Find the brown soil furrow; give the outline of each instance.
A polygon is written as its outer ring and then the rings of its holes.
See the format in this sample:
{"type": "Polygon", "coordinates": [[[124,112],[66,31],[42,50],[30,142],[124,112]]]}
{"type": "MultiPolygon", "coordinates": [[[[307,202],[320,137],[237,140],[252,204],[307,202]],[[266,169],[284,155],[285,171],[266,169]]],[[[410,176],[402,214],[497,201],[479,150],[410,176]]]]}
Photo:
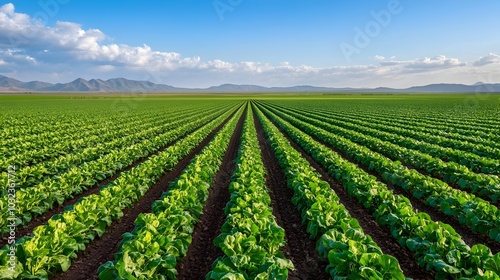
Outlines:
{"type": "Polygon", "coordinates": [[[117,252],[119,243],[122,241],[122,234],[133,230],[135,226],[134,222],[138,215],[142,213],[147,213],[151,211],[151,206],[154,201],[160,199],[162,194],[168,189],[169,183],[175,180],[189,164],[192,159],[209,143],[214,136],[230,118],[235,112],[227,118],[213,131],[202,141],[198,147],[194,149],[178,163],[174,169],[166,173],[161,177],[157,181],[147,192],[142,198],[131,207],[123,210],[124,214],[121,219],[112,223],[106,230],[104,235],[90,243],[84,251],[80,253],[77,259],[73,261],[71,267],[65,272],[58,273],[53,279],[60,280],[66,279],[81,280],[98,279],[97,270],[99,266],[109,260],[114,259],[114,253],[117,252]]]}
{"type": "Polygon", "coordinates": [[[287,242],[283,250],[285,257],[291,260],[295,266],[295,270],[289,273],[289,279],[312,279],[317,280],[326,279],[330,279],[329,275],[325,272],[327,262],[319,257],[315,247],[315,240],[311,240],[307,234],[306,227],[301,221],[301,216],[296,206],[292,204],[293,190],[287,187],[287,181],[284,173],[281,169],[277,160],[268,143],[261,125],[254,113],[255,124],[262,153],[262,158],[267,172],[266,177],[266,185],[268,188],[272,203],[273,213],[279,226],[285,229],[285,237],[287,242]]]}
{"type": "Polygon", "coordinates": [[[358,203],[356,199],[350,196],[342,186],[342,181],[338,182],[329,175],[322,166],[315,162],[313,158],[304,151],[294,142],[288,138],[294,148],[301,152],[302,156],[307,159],[310,164],[314,167],[324,181],[328,182],[339,198],[341,203],[346,207],[352,217],[357,219],[366,234],[372,237],[373,240],[378,244],[385,254],[391,255],[397,258],[406,276],[415,279],[434,279],[433,274],[418,266],[417,262],[414,258],[412,252],[398,244],[391,235],[388,229],[382,228],[377,223],[372,217],[370,212],[360,204],[358,203]]]}
{"type": "MultiPolygon", "coordinates": [[[[445,180],[444,176],[441,174],[434,174],[422,168],[418,168],[406,161],[402,161],[387,154],[379,152],[381,154],[394,161],[399,160],[401,164],[409,169],[414,169],[420,173],[427,176],[440,180],[446,183],[451,187],[458,190],[471,193],[471,191],[467,189],[463,189],[455,182],[449,180],[445,180]]],[[[474,195],[483,199],[498,208],[500,208],[500,200],[495,202],[491,199],[489,195],[482,195],[477,192],[474,195]]],[[[426,153],[402,145],[393,143],[374,136],[370,136],[385,142],[410,150],[414,150],[424,154],[426,153]]],[[[434,158],[438,158],[445,162],[451,162],[458,163],[448,159],[444,159],[434,156],[434,158]]],[[[281,108],[276,106],[271,106],[275,109],[279,110],[281,108]]],[[[335,124],[331,125],[339,126],[335,124]]],[[[481,175],[487,175],[486,173],[481,175]]],[[[363,144],[358,144],[361,145],[363,144]]]]}
{"type": "MultiPolygon", "coordinates": [[[[38,226],[45,224],[54,215],[62,213],[66,207],[70,206],[74,204],[84,197],[94,194],[98,193],[103,186],[105,186],[116,179],[121,173],[128,171],[147,160],[149,158],[162,152],[175,143],[172,143],[162,147],[156,151],[151,153],[144,157],[138,159],[128,166],[118,171],[113,175],[97,183],[93,186],[85,190],[79,194],[75,194],[73,198],[65,200],[61,205],[56,205],[52,208],[46,212],[39,216],[34,217],[26,226],[20,227],[16,229],[16,237],[19,238],[26,236],[30,236],[34,229],[38,226]]],[[[0,249],[7,243],[7,233],[0,240],[0,249]]]]}
{"type": "Polygon", "coordinates": [[[222,253],[219,247],[215,246],[213,241],[221,232],[221,228],[225,220],[224,208],[230,199],[230,194],[228,188],[233,174],[235,170],[243,125],[247,109],[245,109],[234,131],[228,146],[219,170],[216,174],[201,216],[199,221],[195,226],[192,237],[192,241],[184,258],[177,266],[178,274],[177,279],[182,280],[201,279],[205,279],[205,275],[210,271],[213,263],[222,253]]]}
{"type": "Polygon", "coordinates": [[[459,235],[460,235],[467,245],[472,246],[476,244],[483,244],[489,247],[492,251],[494,253],[500,252],[500,243],[494,241],[488,238],[488,237],[472,231],[469,227],[460,223],[456,217],[449,216],[435,208],[427,205],[421,200],[413,196],[411,192],[397,186],[395,186],[389,182],[383,180],[383,178],[377,172],[369,170],[367,166],[360,163],[342,151],[323,141],[311,135],[310,136],[318,142],[326,146],[336,153],[343,157],[346,160],[356,165],[367,173],[377,177],[377,180],[385,184],[396,194],[407,197],[410,201],[414,209],[420,212],[425,212],[435,221],[440,221],[453,227],[459,235]]]}
{"type": "Polygon", "coordinates": [[[350,162],[355,164],[366,172],[376,177],[378,181],[382,182],[388,186],[388,188],[396,194],[404,196],[410,200],[412,207],[418,211],[427,213],[433,221],[439,221],[451,225],[462,238],[468,246],[472,246],[476,244],[482,244],[486,245],[495,253],[500,251],[500,243],[494,241],[488,238],[488,237],[472,231],[472,229],[458,221],[457,217],[453,216],[449,216],[442,212],[438,209],[425,204],[424,201],[413,196],[411,192],[384,180],[378,172],[369,170],[367,166],[360,163],[343,152],[320,140],[312,136],[317,141],[323,144],[350,162]]]}
{"type": "Polygon", "coordinates": [[[389,230],[385,228],[381,228],[372,217],[370,212],[357,202],[355,198],[351,197],[343,187],[340,182],[335,181],[320,164],[319,164],[297,144],[278,126],[277,126],[280,131],[289,141],[294,148],[301,153],[301,154],[321,176],[321,179],[328,182],[339,198],[341,203],[346,207],[352,217],[357,219],[364,232],[371,237],[380,247],[384,253],[394,256],[398,261],[406,277],[417,279],[434,279],[434,274],[418,266],[418,264],[411,251],[404,247],[401,247],[391,235],[389,230]]]}

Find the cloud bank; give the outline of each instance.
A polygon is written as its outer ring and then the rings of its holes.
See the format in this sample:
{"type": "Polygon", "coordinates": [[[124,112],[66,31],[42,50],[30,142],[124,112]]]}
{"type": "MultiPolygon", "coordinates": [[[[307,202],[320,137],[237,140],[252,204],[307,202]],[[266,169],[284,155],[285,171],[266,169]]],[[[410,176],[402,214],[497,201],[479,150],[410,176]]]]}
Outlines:
{"type": "Polygon", "coordinates": [[[26,80],[45,80],[51,82],[67,82],[78,77],[89,78],[100,78],[123,77],[170,84],[175,86],[202,87],[224,83],[247,84],[256,84],[266,86],[287,86],[307,84],[317,86],[350,87],[375,87],[379,86],[402,87],[424,84],[445,82],[450,83],[500,82],[500,56],[493,53],[473,61],[467,62],[441,55],[410,60],[398,60],[394,57],[374,56],[372,65],[336,66],[321,68],[304,65],[295,65],[285,62],[275,65],[263,62],[244,61],[240,62],[230,62],[219,59],[206,61],[199,57],[183,57],[180,53],[155,51],[147,45],[138,46],[110,43],[109,37],[98,29],[83,29],[79,23],[58,21],[52,26],[48,26],[26,14],[16,12],[13,4],[6,4],[0,7],[0,74],[26,80]]]}

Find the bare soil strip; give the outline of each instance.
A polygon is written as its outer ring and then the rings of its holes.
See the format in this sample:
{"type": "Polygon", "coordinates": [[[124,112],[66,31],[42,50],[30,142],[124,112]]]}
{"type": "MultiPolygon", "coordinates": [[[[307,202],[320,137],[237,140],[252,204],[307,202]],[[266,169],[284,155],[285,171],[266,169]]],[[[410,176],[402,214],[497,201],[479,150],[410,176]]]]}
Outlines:
{"type": "Polygon", "coordinates": [[[330,176],[324,168],[319,164],[289,137],[282,129],[278,127],[284,136],[289,140],[291,144],[311,165],[321,175],[321,179],[328,182],[339,198],[341,203],[346,207],[352,217],[357,219],[365,234],[370,235],[374,241],[378,244],[385,254],[393,255],[398,261],[406,277],[417,279],[434,279],[434,273],[426,270],[418,266],[418,264],[411,251],[405,247],[401,247],[391,235],[389,230],[385,228],[381,228],[372,217],[370,212],[357,202],[357,200],[349,195],[342,186],[342,181],[338,182],[330,176]]]}
{"type": "Polygon", "coordinates": [[[262,127],[257,117],[254,112],[255,126],[257,130],[258,138],[261,149],[263,162],[267,172],[266,177],[266,185],[268,188],[272,203],[273,213],[279,226],[285,229],[285,238],[287,242],[283,250],[285,257],[291,260],[295,266],[295,270],[289,273],[289,279],[308,279],[313,280],[330,279],[329,274],[325,272],[327,262],[319,257],[315,248],[315,240],[311,240],[306,231],[306,227],[302,224],[300,214],[296,206],[292,204],[293,191],[287,187],[287,183],[284,172],[282,171],[266,138],[262,127]]]}
{"type": "MultiPolygon", "coordinates": [[[[443,175],[433,174],[425,169],[420,168],[416,168],[415,166],[410,163],[406,161],[400,161],[402,165],[403,165],[409,169],[414,169],[420,173],[427,176],[440,180],[446,183],[451,187],[458,190],[463,191],[468,191],[467,189],[463,189],[455,182],[449,180],[445,180],[443,175]]],[[[487,195],[482,195],[478,193],[474,193],[474,195],[481,198],[490,203],[500,209],[500,200],[495,202],[487,195]]],[[[396,144],[386,140],[384,140],[378,137],[372,136],[373,137],[379,139],[380,141],[384,141],[409,150],[416,150],[402,145],[396,144]]],[[[384,153],[378,152],[388,158],[395,161],[398,160],[391,157],[384,153]]],[[[459,163],[449,160],[444,160],[441,158],[428,154],[429,155],[435,158],[439,158],[445,162],[450,162],[459,163]]],[[[274,108],[279,110],[279,108],[273,107],[274,108]]],[[[422,152],[421,153],[425,154],[427,153],[422,152]]],[[[476,172],[474,173],[481,174],[476,172]]]]}
{"type": "Polygon", "coordinates": [[[60,280],[66,279],[81,280],[98,279],[97,270],[99,266],[107,261],[114,259],[114,254],[118,251],[118,246],[122,239],[122,234],[126,232],[131,232],[135,226],[134,222],[138,215],[142,213],[147,213],[151,211],[151,206],[154,201],[161,198],[161,196],[168,188],[169,183],[175,180],[189,164],[192,159],[209,143],[214,136],[233,115],[236,111],[227,118],[212,132],[202,141],[198,147],[194,149],[178,163],[174,169],[164,174],[133,207],[125,209],[123,217],[118,221],[113,222],[106,230],[104,234],[90,243],[84,251],[80,253],[77,259],[73,261],[69,269],[65,272],[58,273],[53,279],[60,280]]]}
{"type": "MultiPolygon", "coordinates": [[[[16,237],[19,238],[26,236],[30,236],[34,229],[38,226],[45,224],[54,215],[62,213],[66,207],[74,204],[82,198],[100,192],[101,187],[105,186],[116,179],[121,173],[128,171],[147,160],[149,158],[162,152],[175,143],[175,142],[168,145],[162,147],[156,151],[136,160],[130,165],[116,172],[113,176],[106,178],[79,194],[75,194],[73,198],[65,200],[61,205],[56,204],[53,208],[43,214],[32,219],[28,224],[23,227],[16,228],[16,237]]],[[[4,234],[0,240],[0,248],[7,244],[8,238],[7,234],[4,234]]]]}
{"type": "Polygon", "coordinates": [[[181,280],[204,279],[206,274],[211,270],[214,261],[223,254],[220,248],[216,247],[213,242],[216,237],[221,233],[221,228],[225,220],[226,216],[224,212],[224,208],[230,199],[230,195],[228,187],[236,167],[236,162],[241,139],[243,125],[246,113],[245,109],[233,133],[220,168],[216,174],[207,200],[204,206],[203,211],[199,221],[196,225],[192,237],[192,242],[188,248],[187,254],[177,266],[178,274],[177,279],[181,280]]]}
{"type": "MultiPolygon", "coordinates": [[[[481,234],[474,232],[468,227],[460,223],[456,217],[449,216],[440,211],[436,208],[427,205],[420,199],[413,196],[412,193],[400,187],[394,185],[389,182],[383,180],[383,179],[377,172],[369,170],[367,166],[358,162],[342,151],[341,151],[329,144],[311,135],[310,136],[318,142],[326,146],[350,162],[355,164],[366,172],[376,177],[378,181],[385,183],[394,193],[407,197],[410,201],[414,209],[420,212],[425,212],[435,221],[439,221],[448,224],[454,228],[456,232],[460,235],[467,245],[472,246],[476,244],[482,244],[488,246],[491,250],[493,254],[500,252],[500,244],[481,234]]],[[[289,136],[283,132],[287,137],[289,136]]]]}

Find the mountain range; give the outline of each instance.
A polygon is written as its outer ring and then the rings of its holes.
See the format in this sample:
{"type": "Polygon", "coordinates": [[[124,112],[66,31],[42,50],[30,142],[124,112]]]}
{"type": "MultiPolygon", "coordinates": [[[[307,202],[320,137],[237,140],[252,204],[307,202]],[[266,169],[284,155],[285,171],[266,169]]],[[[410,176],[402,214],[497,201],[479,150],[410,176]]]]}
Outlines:
{"type": "Polygon", "coordinates": [[[266,87],[255,85],[245,85],[225,84],[204,88],[181,88],[163,84],[158,84],[148,81],[138,81],[121,78],[108,79],[108,80],[95,79],[87,80],[80,78],[68,83],[59,83],[53,84],[39,81],[23,82],[15,79],[0,75],[0,92],[149,92],[166,93],[181,92],[206,93],[210,92],[217,93],[256,93],[260,92],[271,93],[283,93],[314,92],[323,93],[332,92],[355,93],[353,92],[376,93],[444,93],[489,92],[493,92],[500,93],[500,83],[477,83],[472,85],[456,84],[432,84],[421,86],[416,86],[400,89],[384,87],[372,88],[344,88],[320,87],[305,85],[289,87],[266,87]]]}

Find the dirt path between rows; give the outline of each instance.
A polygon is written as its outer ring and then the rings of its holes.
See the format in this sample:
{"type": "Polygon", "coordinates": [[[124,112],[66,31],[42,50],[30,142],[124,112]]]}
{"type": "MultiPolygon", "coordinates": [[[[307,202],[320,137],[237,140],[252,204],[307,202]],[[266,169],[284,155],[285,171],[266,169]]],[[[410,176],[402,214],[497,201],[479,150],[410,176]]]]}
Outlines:
{"type": "Polygon", "coordinates": [[[315,280],[330,279],[329,274],[325,272],[327,262],[319,257],[315,247],[315,240],[311,240],[306,230],[306,226],[301,223],[301,216],[297,207],[292,203],[293,191],[287,187],[287,181],[283,172],[268,142],[262,127],[257,117],[254,112],[255,126],[257,130],[258,138],[261,150],[262,159],[266,170],[266,185],[269,190],[269,194],[271,198],[273,213],[279,226],[285,229],[285,233],[286,245],[282,250],[286,258],[291,260],[295,266],[295,270],[289,273],[289,279],[315,280]]]}
{"type": "Polygon", "coordinates": [[[447,215],[436,208],[425,204],[421,199],[414,197],[412,193],[398,186],[393,185],[391,182],[383,180],[382,176],[376,171],[369,170],[367,166],[358,162],[344,152],[321,140],[314,136],[310,135],[316,141],[326,146],[346,160],[356,165],[367,173],[376,177],[378,181],[382,182],[388,186],[388,188],[396,194],[407,197],[410,201],[414,209],[418,211],[427,213],[433,221],[439,221],[448,224],[454,228],[455,230],[462,238],[467,245],[472,246],[476,244],[483,244],[489,247],[494,254],[500,251],[500,242],[495,242],[488,237],[479,233],[473,232],[471,228],[459,222],[457,217],[447,215]]]}
{"type": "Polygon", "coordinates": [[[357,200],[349,195],[342,186],[342,182],[335,181],[322,166],[318,163],[298,145],[278,126],[277,126],[280,131],[289,141],[294,148],[301,153],[301,154],[321,176],[321,179],[329,183],[330,186],[335,192],[340,199],[340,201],[346,208],[352,217],[357,219],[365,234],[369,235],[377,243],[384,253],[394,256],[398,261],[406,277],[417,279],[429,280],[434,279],[434,274],[418,266],[418,264],[412,253],[405,247],[401,247],[391,235],[389,230],[385,228],[381,228],[372,217],[370,212],[357,202],[357,200]]]}
{"type": "MultiPolygon", "coordinates": [[[[451,187],[460,191],[472,193],[470,189],[464,189],[459,186],[457,182],[454,182],[450,180],[445,180],[445,176],[439,172],[430,172],[424,168],[418,168],[411,164],[410,162],[401,160],[390,154],[378,151],[375,151],[392,160],[393,161],[400,161],[402,165],[409,169],[413,169],[426,176],[434,178],[442,181],[446,183],[451,187]]],[[[475,192],[474,195],[483,199],[498,208],[500,208],[500,201],[493,201],[489,195],[485,194],[480,194],[479,192],[475,192]]],[[[411,151],[416,151],[425,154],[427,153],[421,151],[391,142],[372,135],[367,135],[377,139],[400,147],[405,148],[411,151]]],[[[438,158],[445,162],[451,162],[455,163],[460,164],[459,162],[451,160],[447,158],[444,159],[439,157],[428,154],[434,158],[438,158]]],[[[340,124],[325,122],[333,126],[343,128],[348,130],[350,129],[342,124],[340,124]]],[[[281,110],[281,107],[273,105],[270,105],[270,107],[277,110],[281,110]]],[[[360,145],[364,145],[352,140],[351,141],[360,145]]],[[[480,174],[480,172],[471,171],[477,174],[480,174]]],[[[358,131],[356,132],[363,133],[362,131],[358,131]]],[[[481,174],[484,175],[492,175],[490,174],[481,174]]],[[[349,139],[349,138],[344,136],[344,138],[349,139]]]]}
{"type": "Polygon", "coordinates": [[[379,173],[375,171],[369,170],[367,166],[360,163],[350,157],[346,154],[328,144],[318,140],[319,139],[313,137],[314,139],[328,147],[348,161],[355,164],[367,173],[376,177],[378,181],[383,182],[391,190],[396,194],[407,197],[410,201],[413,208],[419,212],[424,212],[428,214],[433,221],[439,221],[448,224],[454,228],[455,230],[462,238],[467,245],[472,246],[476,244],[483,244],[489,247],[494,254],[500,251],[500,243],[494,241],[489,238],[488,237],[472,231],[472,229],[465,225],[460,223],[457,217],[447,215],[436,208],[425,204],[423,200],[414,197],[412,193],[398,186],[393,185],[390,181],[385,181],[379,173]]]}
{"type": "MultiPolygon", "coordinates": [[[[118,171],[113,175],[97,183],[93,186],[85,190],[79,194],[75,194],[73,198],[65,200],[61,205],[56,204],[51,209],[39,216],[34,217],[27,225],[20,227],[16,229],[16,236],[18,239],[25,236],[30,236],[36,227],[47,223],[47,221],[51,219],[52,216],[62,213],[67,206],[71,206],[78,202],[82,198],[94,194],[99,193],[100,189],[116,179],[122,173],[128,171],[147,160],[152,156],[156,155],[162,152],[175,143],[174,142],[160,148],[157,151],[150,153],[146,156],[138,159],[131,164],[124,168],[118,171]]],[[[7,243],[7,235],[5,235],[0,238],[0,249],[7,243]]],[[[185,136],[186,135],[191,132],[186,132],[185,136]]],[[[180,139],[183,137],[181,135],[180,139]]]]}
{"type": "Polygon", "coordinates": [[[205,279],[205,275],[211,270],[213,262],[222,255],[222,251],[214,245],[213,241],[221,232],[221,228],[225,220],[226,216],[224,212],[224,208],[230,199],[230,194],[228,188],[233,174],[235,170],[243,125],[247,109],[245,109],[234,131],[224,156],[223,161],[219,170],[216,174],[207,200],[204,206],[203,211],[199,221],[195,226],[192,237],[192,242],[188,248],[187,254],[177,266],[178,274],[177,279],[182,280],[205,279]]]}
{"type": "Polygon", "coordinates": [[[117,252],[119,243],[122,241],[122,234],[126,232],[131,232],[135,226],[134,222],[139,214],[150,212],[152,203],[159,198],[168,188],[169,183],[175,180],[189,164],[192,159],[209,143],[214,136],[233,115],[235,111],[227,118],[213,131],[194,149],[177,164],[174,169],[165,173],[147,192],[142,198],[131,207],[124,210],[124,214],[121,219],[112,223],[106,230],[104,235],[90,243],[84,251],[80,253],[77,259],[73,261],[69,269],[65,272],[61,272],[55,275],[53,279],[58,280],[70,279],[75,280],[81,280],[98,279],[97,270],[99,266],[107,261],[114,259],[114,254],[117,252]]]}

